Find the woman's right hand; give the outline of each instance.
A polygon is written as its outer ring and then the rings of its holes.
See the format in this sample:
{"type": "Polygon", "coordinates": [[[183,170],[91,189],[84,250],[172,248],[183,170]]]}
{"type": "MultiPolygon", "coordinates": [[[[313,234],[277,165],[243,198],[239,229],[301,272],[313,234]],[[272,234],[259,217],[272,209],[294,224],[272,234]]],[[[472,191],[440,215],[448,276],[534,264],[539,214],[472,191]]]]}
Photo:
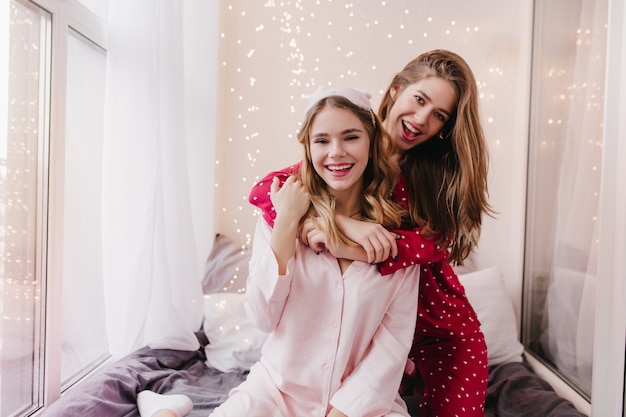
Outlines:
{"type": "Polygon", "coordinates": [[[274,176],[270,189],[270,198],[276,212],[276,215],[284,218],[288,217],[292,220],[299,221],[306,213],[310,205],[310,200],[308,194],[305,190],[303,184],[294,176],[290,176],[281,187],[279,179],[274,176]]]}
{"type": "Polygon", "coordinates": [[[300,220],[306,213],[311,203],[308,194],[304,188],[303,184],[295,177],[291,176],[284,183],[281,188],[279,178],[274,178],[270,188],[270,198],[275,209],[276,216],[270,240],[270,246],[275,256],[278,266],[278,275],[286,275],[288,262],[294,255],[296,247],[296,242],[300,220]]]}

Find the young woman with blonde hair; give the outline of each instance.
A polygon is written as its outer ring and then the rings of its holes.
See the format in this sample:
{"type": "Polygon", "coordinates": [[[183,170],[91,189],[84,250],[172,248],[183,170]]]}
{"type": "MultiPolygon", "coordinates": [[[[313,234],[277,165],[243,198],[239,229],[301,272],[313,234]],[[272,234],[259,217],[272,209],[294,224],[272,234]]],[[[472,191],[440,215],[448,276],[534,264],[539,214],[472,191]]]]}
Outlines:
{"type": "MultiPolygon", "coordinates": [[[[324,234],[311,218],[304,223],[300,238],[315,251],[329,250],[335,255],[377,263],[383,275],[417,264],[421,265],[417,325],[400,392],[416,399],[419,416],[483,416],[488,374],[487,349],[480,324],[453,269],[452,264],[461,264],[478,244],[483,215],[493,213],[488,203],[487,183],[488,150],[480,122],[476,80],[469,66],[458,54],[445,50],[434,50],[422,54],[411,61],[393,78],[382,99],[379,115],[394,144],[394,158],[403,173],[396,184],[392,199],[408,210],[413,230],[389,229],[380,224],[358,222],[348,216],[336,215],[336,224],[350,240],[350,244],[329,248],[324,241],[324,234]]],[[[265,218],[271,225],[275,215],[268,193],[272,181],[282,182],[294,172],[295,166],[269,174],[254,187],[249,198],[250,202],[260,208],[265,218]]]]}
{"type": "MultiPolygon", "coordinates": [[[[400,269],[381,279],[376,265],[333,255],[334,249],[348,245],[349,241],[335,221],[340,215],[368,224],[379,224],[391,229],[399,228],[407,211],[389,199],[399,172],[391,162],[389,141],[370,105],[368,95],[351,88],[331,88],[317,91],[311,96],[304,123],[297,137],[305,152],[299,168],[280,185],[276,180],[270,185],[269,196],[275,207],[272,227],[261,217],[257,223],[246,291],[246,307],[249,316],[257,327],[268,334],[260,359],[251,369],[245,381],[229,393],[229,398],[212,413],[210,417],[283,417],[312,416],[325,417],[372,416],[409,417],[406,405],[398,392],[414,332],[417,307],[419,265],[400,269]],[[322,232],[326,250],[315,252],[305,247],[297,238],[303,218],[311,219],[322,232]]],[[[148,400],[158,400],[158,404],[139,404],[143,417],[183,416],[167,405],[168,397],[149,395],[148,400]]]]}
{"type": "Polygon", "coordinates": [[[276,214],[272,228],[260,217],[255,234],[246,293],[248,313],[257,327],[269,333],[258,363],[253,366],[245,382],[231,391],[228,400],[213,412],[212,417],[282,416],[286,417],[303,416],[408,416],[407,409],[397,390],[401,380],[415,325],[411,320],[417,311],[418,265],[402,269],[381,280],[376,265],[333,256],[331,248],[345,245],[349,241],[335,222],[336,215],[346,216],[365,223],[379,223],[391,228],[400,227],[405,210],[388,199],[394,185],[395,170],[389,159],[387,140],[365,94],[352,88],[332,88],[318,91],[311,96],[306,119],[297,136],[305,152],[300,169],[279,186],[278,181],[271,183],[270,192],[276,214]],[[328,250],[316,253],[303,246],[297,238],[302,218],[312,218],[326,234],[324,241],[328,250]]]}

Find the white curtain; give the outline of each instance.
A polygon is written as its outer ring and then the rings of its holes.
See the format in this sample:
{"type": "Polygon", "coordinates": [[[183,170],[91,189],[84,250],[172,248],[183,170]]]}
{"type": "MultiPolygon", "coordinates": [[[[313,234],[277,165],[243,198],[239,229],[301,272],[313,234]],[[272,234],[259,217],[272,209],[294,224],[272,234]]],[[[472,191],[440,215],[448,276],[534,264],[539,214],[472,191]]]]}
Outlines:
{"type": "Polygon", "coordinates": [[[202,318],[202,294],[193,227],[187,158],[184,105],[183,2],[167,0],[112,0],[110,4],[107,61],[107,85],[103,196],[104,264],[107,322],[111,351],[115,357],[148,344],[154,348],[193,350],[199,346],[194,334],[200,327],[202,318]]]}
{"type": "Polygon", "coordinates": [[[554,169],[558,179],[552,271],[546,302],[546,328],[543,347],[562,373],[586,391],[591,393],[591,383],[597,268],[599,195],[602,163],[602,135],[607,9],[607,0],[583,0],[581,4],[580,22],[571,84],[567,85],[569,109],[562,149],[561,166],[554,169]]]}

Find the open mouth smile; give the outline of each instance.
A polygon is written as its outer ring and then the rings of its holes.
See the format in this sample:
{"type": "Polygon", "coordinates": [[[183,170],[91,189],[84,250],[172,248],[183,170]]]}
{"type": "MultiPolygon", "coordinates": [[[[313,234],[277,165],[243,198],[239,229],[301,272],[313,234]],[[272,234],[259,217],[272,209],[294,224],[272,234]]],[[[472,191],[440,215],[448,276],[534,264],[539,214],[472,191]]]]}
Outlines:
{"type": "Polygon", "coordinates": [[[352,168],[355,164],[338,164],[336,165],[327,165],[326,168],[327,169],[334,175],[344,175],[348,173],[352,168]]]}
{"type": "Polygon", "coordinates": [[[420,129],[418,129],[408,122],[407,122],[403,120],[402,122],[403,132],[403,138],[408,141],[413,141],[417,139],[422,133],[420,129]]]}

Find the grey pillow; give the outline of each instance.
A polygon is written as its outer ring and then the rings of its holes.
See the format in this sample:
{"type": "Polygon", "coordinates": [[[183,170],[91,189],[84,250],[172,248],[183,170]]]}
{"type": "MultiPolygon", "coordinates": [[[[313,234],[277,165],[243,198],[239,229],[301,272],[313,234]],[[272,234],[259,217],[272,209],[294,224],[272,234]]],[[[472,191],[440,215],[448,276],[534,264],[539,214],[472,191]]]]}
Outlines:
{"type": "Polygon", "coordinates": [[[213,247],[206,263],[202,283],[203,293],[205,294],[226,292],[231,293],[244,293],[249,269],[249,263],[251,255],[251,249],[247,247],[236,244],[233,240],[222,234],[217,234],[213,247]]]}

